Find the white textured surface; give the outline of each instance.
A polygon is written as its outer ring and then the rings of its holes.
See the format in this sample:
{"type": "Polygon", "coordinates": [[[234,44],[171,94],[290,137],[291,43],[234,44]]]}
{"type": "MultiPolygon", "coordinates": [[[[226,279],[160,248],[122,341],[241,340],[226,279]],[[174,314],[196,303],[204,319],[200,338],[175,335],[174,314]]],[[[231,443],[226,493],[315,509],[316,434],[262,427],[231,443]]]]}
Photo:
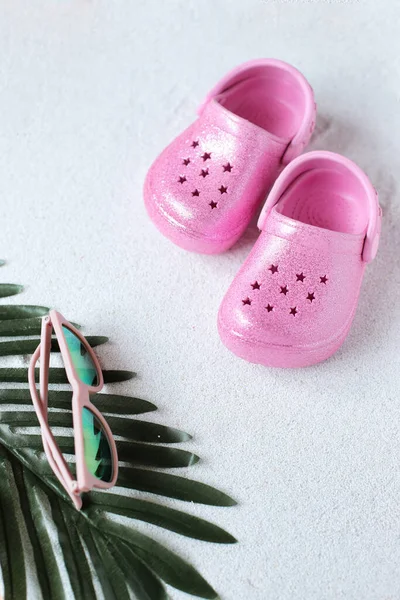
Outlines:
{"type": "MultiPolygon", "coordinates": [[[[396,600],[400,593],[399,339],[400,265],[399,206],[400,72],[398,30],[400,11],[397,2],[291,2],[243,0],[118,0],[14,0],[0,3],[0,182],[1,216],[0,257],[9,259],[9,266],[1,270],[1,279],[28,284],[26,292],[16,302],[53,304],[68,317],[86,325],[86,332],[110,335],[113,343],[101,351],[103,366],[138,370],[139,379],[119,388],[155,400],[161,410],[150,418],[194,432],[195,440],[187,446],[205,459],[187,472],[191,477],[220,487],[238,499],[240,506],[226,510],[190,505],[189,512],[216,521],[239,538],[238,546],[224,547],[198,542],[151,528],[153,534],[193,562],[226,600],[396,600]],[[270,370],[242,362],[222,348],[216,329],[217,304],[257,236],[254,227],[237,247],[221,257],[205,257],[185,253],[161,237],[145,215],[141,190],[146,170],[157,153],[194,118],[195,108],[205,93],[226,70],[248,58],[273,55],[293,63],[303,71],[314,87],[319,108],[318,128],[311,147],[343,152],[366,170],[379,192],[385,213],[382,243],[378,258],[367,273],[357,318],[344,348],[325,364],[299,372],[270,370]]],[[[187,596],[172,590],[171,599],[180,600],[187,596]]]]}

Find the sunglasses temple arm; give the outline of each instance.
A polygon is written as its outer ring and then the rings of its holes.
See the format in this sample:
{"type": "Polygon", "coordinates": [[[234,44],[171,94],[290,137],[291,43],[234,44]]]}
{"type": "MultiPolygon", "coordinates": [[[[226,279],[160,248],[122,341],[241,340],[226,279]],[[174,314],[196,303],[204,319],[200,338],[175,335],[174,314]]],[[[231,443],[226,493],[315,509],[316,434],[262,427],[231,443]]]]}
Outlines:
{"type": "Polygon", "coordinates": [[[74,503],[77,509],[80,510],[82,506],[82,501],[79,495],[76,495],[73,490],[74,483],[68,471],[68,478],[65,477],[59,468],[59,466],[55,459],[53,454],[45,438],[43,436],[43,444],[46,456],[53,471],[64,488],[74,503]]]}
{"type": "Polygon", "coordinates": [[[40,375],[39,379],[40,383],[40,400],[43,406],[44,411],[44,415],[47,421],[48,391],[49,367],[50,364],[51,336],[53,327],[50,317],[45,317],[42,319],[40,351],[40,375]]]}
{"type": "Polygon", "coordinates": [[[43,444],[46,455],[50,465],[53,471],[79,511],[82,505],[82,501],[80,497],[74,493],[76,483],[73,479],[63,456],[59,449],[52,433],[48,426],[47,413],[47,401],[45,408],[37,393],[35,378],[35,367],[41,353],[41,345],[39,345],[33,355],[29,366],[28,373],[29,387],[34,407],[40,424],[43,444]]]}

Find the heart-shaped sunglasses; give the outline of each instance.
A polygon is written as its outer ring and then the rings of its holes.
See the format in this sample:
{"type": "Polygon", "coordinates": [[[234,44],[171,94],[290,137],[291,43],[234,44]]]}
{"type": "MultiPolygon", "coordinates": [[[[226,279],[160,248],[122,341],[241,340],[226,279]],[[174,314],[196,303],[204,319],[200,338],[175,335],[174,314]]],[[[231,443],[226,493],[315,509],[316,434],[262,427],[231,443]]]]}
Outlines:
{"type": "Polygon", "coordinates": [[[99,392],[104,384],[102,372],[97,358],[84,336],[59,313],[53,310],[47,316],[43,317],[40,344],[32,356],[28,373],[30,391],[33,403],[40,425],[44,449],[51,468],[70,496],[79,511],[82,506],[81,494],[95,488],[106,489],[111,487],[116,483],[118,472],[118,459],[116,445],[107,422],[90,400],[90,394],[99,392]],[[74,478],[49,426],[48,419],[48,384],[52,335],[53,330],[57,339],[68,380],[72,388],[71,396],[76,464],[76,479],[74,478]],[[40,358],[39,394],[36,386],[35,375],[35,367],[40,358]]]}

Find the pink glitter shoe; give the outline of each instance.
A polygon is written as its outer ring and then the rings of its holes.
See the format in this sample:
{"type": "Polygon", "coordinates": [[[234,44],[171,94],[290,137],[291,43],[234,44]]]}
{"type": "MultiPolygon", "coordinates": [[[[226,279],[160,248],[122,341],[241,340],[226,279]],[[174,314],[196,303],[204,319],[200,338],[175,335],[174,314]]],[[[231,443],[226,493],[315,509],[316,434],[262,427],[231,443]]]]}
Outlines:
{"type": "Polygon", "coordinates": [[[376,192],[365,174],[350,160],[331,152],[310,152],[296,159],[284,170],[275,183],[260,216],[258,224],[261,233],[253,249],[231,285],[220,307],[218,320],[219,332],[223,343],[233,352],[248,361],[276,367],[300,367],[312,365],[328,358],[342,345],[349,331],[356,309],[365,267],[375,256],[378,248],[381,223],[381,213],[376,192]]]}
{"type": "Polygon", "coordinates": [[[282,168],[303,151],[313,131],[315,120],[315,104],[312,90],[306,80],[294,67],[275,59],[262,59],[248,62],[232,70],[212,89],[199,109],[199,118],[169,145],[156,160],[148,172],[144,189],[145,204],[152,221],[166,237],[185,249],[208,254],[219,253],[231,247],[243,233],[282,168]]]}

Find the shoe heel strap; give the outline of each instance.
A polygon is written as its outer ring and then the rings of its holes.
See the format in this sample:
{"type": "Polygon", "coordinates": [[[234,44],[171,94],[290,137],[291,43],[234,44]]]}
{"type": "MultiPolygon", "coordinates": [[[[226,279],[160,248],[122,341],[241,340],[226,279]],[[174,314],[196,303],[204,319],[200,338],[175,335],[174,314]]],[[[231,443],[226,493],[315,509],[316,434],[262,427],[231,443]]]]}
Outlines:
{"type": "Polygon", "coordinates": [[[293,161],[284,169],[275,182],[267,198],[258,220],[258,229],[264,230],[269,214],[289,185],[300,175],[306,171],[315,168],[338,165],[347,169],[358,179],[364,188],[367,198],[369,219],[361,257],[363,262],[370,263],[375,257],[378,249],[381,230],[382,210],[379,205],[378,194],[365,173],[354,163],[350,160],[340,155],[326,151],[316,151],[304,154],[293,161]]]}
{"type": "Polygon", "coordinates": [[[308,143],[315,126],[316,114],[316,106],[313,91],[310,85],[303,75],[294,67],[283,61],[275,59],[256,59],[247,62],[234,68],[229,72],[212,88],[198,108],[197,112],[200,117],[208,103],[214,98],[238,83],[253,75],[255,70],[265,67],[271,67],[281,71],[282,75],[282,79],[289,76],[297,81],[302,91],[304,98],[304,114],[298,131],[288,145],[282,159],[282,164],[285,165],[301,154],[303,150],[308,143]]]}

